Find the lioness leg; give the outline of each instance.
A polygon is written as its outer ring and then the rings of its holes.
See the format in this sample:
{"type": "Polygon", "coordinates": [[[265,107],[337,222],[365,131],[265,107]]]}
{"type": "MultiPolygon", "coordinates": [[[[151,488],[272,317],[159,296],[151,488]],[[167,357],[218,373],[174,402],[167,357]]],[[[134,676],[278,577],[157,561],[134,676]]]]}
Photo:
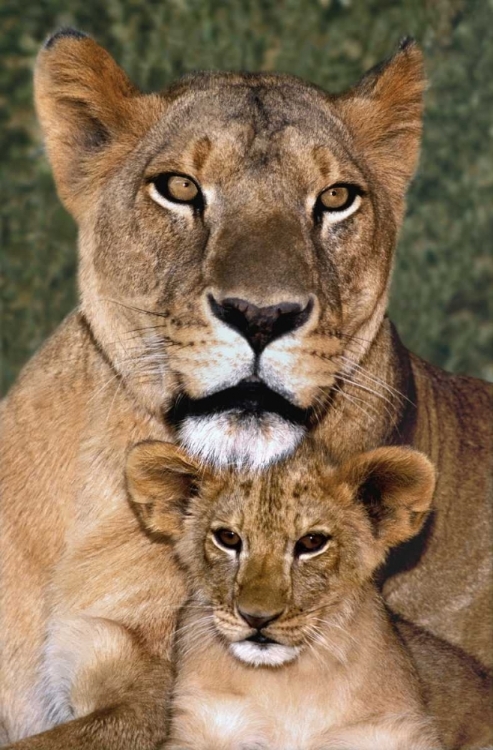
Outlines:
{"type": "Polygon", "coordinates": [[[46,718],[33,737],[29,726],[7,727],[9,741],[18,749],[66,750],[71,747],[103,750],[150,750],[158,745],[166,730],[166,707],[171,685],[171,657],[176,620],[187,595],[183,575],[174,562],[166,544],[149,540],[132,519],[134,514],[117,511],[67,551],[52,579],[49,623],[45,632],[45,645],[33,701],[46,718]]]}
{"type": "Polygon", "coordinates": [[[57,624],[48,646],[49,675],[46,686],[48,701],[51,693],[58,720],[67,721],[50,730],[10,745],[17,750],[65,750],[72,747],[102,750],[127,749],[145,750],[155,748],[165,737],[167,721],[167,706],[171,682],[171,667],[169,659],[151,655],[125,627],[111,620],[81,616],[57,624]]]}

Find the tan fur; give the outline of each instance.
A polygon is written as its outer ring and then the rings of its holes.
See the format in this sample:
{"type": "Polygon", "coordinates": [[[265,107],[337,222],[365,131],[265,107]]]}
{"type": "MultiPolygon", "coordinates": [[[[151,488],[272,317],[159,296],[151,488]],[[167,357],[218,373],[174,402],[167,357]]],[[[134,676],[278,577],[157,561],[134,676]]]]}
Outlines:
{"type": "MultiPolygon", "coordinates": [[[[423,455],[403,448],[380,448],[349,461],[336,472],[328,471],[326,457],[312,455],[307,451],[256,480],[240,482],[237,474],[202,478],[191,499],[184,494],[179,502],[169,504],[166,487],[182,476],[184,456],[174,445],[154,443],[135,447],[128,470],[130,482],[141,499],[149,492],[153,531],[157,530],[155,514],[160,512],[165,536],[170,538],[180,562],[188,572],[192,597],[178,631],[178,674],[173,693],[171,737],[164,747],[200,750],[239,750],[246,747],[270,750],[336,748],[407,750],[436,749],[441,745],[422,706],[417,679],[385,617],[371,578],[389,548],[418,532],[432,499],[434,484],[432,467],[423,455]],[[282,613],[261,630],[264,635],[285,646],[300,650],[295,658],[278,666],[243,663],[231,651],[231,644],[243,643],[256,632],[241,616],[240,612],[282,613]],[[327,548],[314,556],[296,558],[295,542],[310,532],[324,532],[330,536],[327,548]],[[241,552],[232,554],[215,543],[213,530],[225,526],[241,537],[241,552]],[[160,480],[155,473],[158,462],[162,465],[160,480]]],[[[277,646],[256,647],[263,654],[277,646]]],[[[200,468],[196,466],[195,480],[200,481],[200,468]]]]}
{"type": "Polygon", "coordinates": [[[381,444],[410,443],[430,456],[439,469],[431,519],[403,556],[391,557],[384,584],[385,599],[400,614],[486,663],[491,663],[490,525],[491,405],[487,385],[470,379],[449,377],[407,353],[384,315],[394,249],[404,206],[405,182],[415,169],[421,115],[422,63],[418,47],[409,44],[349,93],[337,98],[287,75],[201,74],[186,78],[161,94],[141,95],[103,49],[89,39],[61,33],[40,52],[35,73],[37,107],[60,196],[79,223],[81,304],[25,369],[1,408],[1,628],[0,727],[3,741],[12,742],[76,718],[37,739],[24,740],[24,748],[151,748],[165,734],[164,697],[171,675],[168,654],[177,611],[185,592],[182,576],[165,547],[143,533],[137,513],[128,503],[122,472],[128,447],[141,439],[186,440],[169,414],[192,401],[231,387],[253,374],[253,352],[244,338],[212,316],[207,295],[242,297],[257,305],[314,302],[308,323],[269,344],[257,364],[263,381],[311,417],[295,434],[290,423],[262,415],[251,435],[227,419],[210,437],[234,447],[236,462],[279,458],[308,432],[325,447],[333,464],[381,444]],[[201,219],[186,207],[164,209],[149,197],[149,180],[164,171],[190,174],[204,190],[208,206],[201,219]],[[335,228],[314,222],[313,206],[321,190],[339,181],[357,183],[364,192],[358,212],[335,228]],[[128,664],[128,655],[140,653],[155,688],[144,691],[128,664]],[[77,702],[79,680],[94,687],[94,699],[77,702]]]}
{"type": "Polygon", "coordinates": [[[414,625],[397,618],[394,623],[399,634],[417,666],[427,708],[434,718],[446,748],[459,748],[463,750],[483,750],[493,745],[493,688],[491,676],[473,659],[456,647],[452,647],[414,625]]]}

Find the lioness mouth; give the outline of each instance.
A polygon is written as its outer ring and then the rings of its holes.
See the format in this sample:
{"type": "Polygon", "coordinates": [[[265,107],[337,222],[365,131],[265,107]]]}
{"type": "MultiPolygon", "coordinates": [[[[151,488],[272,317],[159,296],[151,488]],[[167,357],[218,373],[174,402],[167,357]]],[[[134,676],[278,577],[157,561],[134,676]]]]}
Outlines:
{"type": "Polygon", "coordinates": [[[244,640],[263,646],[266,646],[270,644],[274,644],[278,645],[276,641],[264,635],[260,632],[258,632],[244,640]]]}
{"type": "Polygon", "coordinates": [[[193,399],[182,393],[175,401],[166,417],[176,426],[188,417],[200,417],[227,412],[234,412],[235,416],[240,418],[256,417],[260,419],[265,413],[275,413],[285,420],[297,425],[307,426],[312,416],[312,409],[302,409],[296,406],[279,394],[269,388],[259,380],[250,379],[242,381],[237,385],[200,399],[193,399]]]}

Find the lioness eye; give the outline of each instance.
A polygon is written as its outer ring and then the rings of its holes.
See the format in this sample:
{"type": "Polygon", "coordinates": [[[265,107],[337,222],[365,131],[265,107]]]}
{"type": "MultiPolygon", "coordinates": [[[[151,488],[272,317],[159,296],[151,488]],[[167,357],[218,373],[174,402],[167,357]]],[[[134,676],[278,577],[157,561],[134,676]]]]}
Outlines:
{"type": "Polygon", "coordinates": [[[217,543],[224,548],[228,550],[233,550],[239,553],[242,544],[241,539],[237,533],[233,531],[228,529],[222,528],[223,529],[218,529],[213,532],[214,537],[217,543]]]}
{"type": "Polygon", "coordinates": [[[185,175],[171,174],[160,174],[151,180],[151,195],[155,200],[160,196],[176,203],[187,204],[191,204],[198,208],[202,207],[203,203],[202,195],[199,188],[193,179],[185,175]],[[156,191],[157,195],[153,195],[153,189],[156,191]]]}
{"type": "Polygon", "coordinates": [[[335,220],[339,220],[349,215],[359,207],[361,200],[361,191],[357,186],[348,184],[336,184],[324,190],[318,197],[315,207],[315,213],[318,217],[323,213],[329,214],[335,220]]]}
{"type": "Polygon", "coordinates": [[[298,540],[295,546],[295,554],[298,556],[304,554],[312,554],[321,550],[325,547],[329,539],[329,537],[323,534],[312,533],[314,534],[307,534],[298,540]]]}

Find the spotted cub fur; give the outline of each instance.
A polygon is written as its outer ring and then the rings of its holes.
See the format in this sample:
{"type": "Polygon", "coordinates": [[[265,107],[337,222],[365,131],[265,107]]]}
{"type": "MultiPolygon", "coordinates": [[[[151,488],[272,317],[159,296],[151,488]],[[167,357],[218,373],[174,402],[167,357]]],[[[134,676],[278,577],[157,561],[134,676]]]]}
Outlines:
{"type": "Polygon", "coordinates": [[[361,454],[336,470],[328,469],[323,455],[302,453],[290,464],[277,466],[264,475],[241,480],[234,474],[213,475],[198,468],[175,445],[151,442],[138,445],[130,455],[128,473],[130,491],[151,531],[168,537],[180,563],[186,569],[192,594],[178,632],[178,675],[174,693],[171,735],[166,749],[220,750],[327,750],[331,748],[359,750],[432,750],[442,746],[421,701],[417,676],[389,622],[371,577],[391,547],[417,533],[430,505],[434,487],[434,471],[426,457],[410,449],[384,448],[361,454]]]}

